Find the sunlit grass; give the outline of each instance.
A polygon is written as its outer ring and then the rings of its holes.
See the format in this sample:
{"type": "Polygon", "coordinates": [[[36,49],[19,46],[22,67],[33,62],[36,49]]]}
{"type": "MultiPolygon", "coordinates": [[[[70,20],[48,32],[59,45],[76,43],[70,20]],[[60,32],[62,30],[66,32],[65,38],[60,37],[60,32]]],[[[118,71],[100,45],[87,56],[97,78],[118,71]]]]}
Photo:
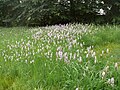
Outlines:
{"type": "Polygon", "coordinates": [[[0,90],[62,90],[89,90],[87,89],[96,90],[102,89],[109,90],[114,90],[112,89],[119,90],[120,88],[120,71],[119,67],[120,63],[120,26],[101,26],[87,25],[74,24],[70,25],[54,26],[35,28],[26,28],[22,27],[10,28],[0,28],[0,90]]]}

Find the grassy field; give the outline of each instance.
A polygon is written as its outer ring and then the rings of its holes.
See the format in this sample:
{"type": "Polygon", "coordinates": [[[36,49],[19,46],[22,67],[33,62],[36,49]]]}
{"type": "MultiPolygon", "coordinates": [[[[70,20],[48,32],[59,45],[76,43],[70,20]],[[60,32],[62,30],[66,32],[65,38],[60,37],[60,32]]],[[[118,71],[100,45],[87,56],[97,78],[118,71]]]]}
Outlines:
{"type": "Polygon", "coordinates": [[[120,33],[120,26],[111,25],[101,26],[90,25],[72,24],[67,25],[55,26],[33,28],[20,27],[8,28],[0,28],[0,90],[120,90],[120,33]]]}

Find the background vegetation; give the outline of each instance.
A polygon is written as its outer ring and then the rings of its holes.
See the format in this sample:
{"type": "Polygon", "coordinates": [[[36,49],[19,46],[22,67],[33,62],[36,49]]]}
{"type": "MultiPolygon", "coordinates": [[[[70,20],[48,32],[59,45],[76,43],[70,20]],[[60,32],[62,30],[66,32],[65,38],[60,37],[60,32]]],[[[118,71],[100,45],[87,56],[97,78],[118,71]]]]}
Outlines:
{"type": "Polygon", "coordinates": [[[3,26],[16,26],[25,25],[32,26],[57,24],[60,24],[72,22],[91,23],[101,24],[104,23],[115,23],[119,24],[120,22],[120,0],[51,0],[53,1],[49,0],[0,0],[0,25],[3,26]],[[103,13],[101,15],[100,13],[100,9],[103,13]]]}

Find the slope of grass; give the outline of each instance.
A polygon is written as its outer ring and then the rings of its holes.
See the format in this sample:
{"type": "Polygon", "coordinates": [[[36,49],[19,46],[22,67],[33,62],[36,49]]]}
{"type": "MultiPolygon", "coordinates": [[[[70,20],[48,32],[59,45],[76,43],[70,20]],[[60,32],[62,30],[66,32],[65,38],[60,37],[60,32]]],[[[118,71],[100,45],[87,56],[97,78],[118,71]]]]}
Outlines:
{"type": "Polygon", "coordinates": [[[17,28],[0,28],[0,90],[76,90],[101,90],[99,89],[106,90],[120,90],[120,67],[119,69],[120,61],[120,26],[104,26],[84,25],[76,24],[74,25],[59,26],[55,26],[36,28],[32,28],[30,29],[21,27],[17,28]]]}

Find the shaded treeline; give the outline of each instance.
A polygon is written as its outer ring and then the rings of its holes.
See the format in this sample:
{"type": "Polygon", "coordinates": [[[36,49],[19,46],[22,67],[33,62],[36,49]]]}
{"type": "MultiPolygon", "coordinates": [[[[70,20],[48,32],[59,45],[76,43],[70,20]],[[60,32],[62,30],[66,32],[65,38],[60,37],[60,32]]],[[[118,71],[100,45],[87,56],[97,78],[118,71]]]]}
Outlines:
{"type": "Polygon", "coordinates": [[[119,24],[120,22],[120,0],[0,0],[0,26],[23,26],[27,25],[30,26],[38,26],[57,24],[63,24],[71,22],[90,23],[100,24],[107,23],[115,23],[119,24]]]}

